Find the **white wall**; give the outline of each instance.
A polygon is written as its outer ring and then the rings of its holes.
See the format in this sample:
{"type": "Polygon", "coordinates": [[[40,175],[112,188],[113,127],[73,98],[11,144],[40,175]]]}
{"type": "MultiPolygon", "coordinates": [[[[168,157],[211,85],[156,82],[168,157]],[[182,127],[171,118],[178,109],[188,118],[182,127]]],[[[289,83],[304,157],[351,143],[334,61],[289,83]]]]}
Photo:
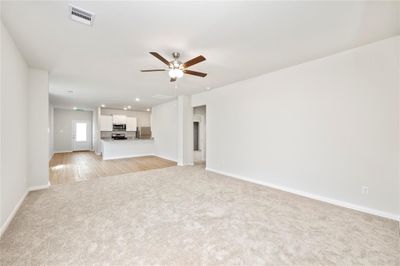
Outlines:
{"type": "Polygon", "coordinates": [[[193,165],[193,109],[191,103],[191,96],[182,95],[178,96],[178,100],[177,104],[178,108],[178,149],[177,156],[178,160],[177,161],[178,165],[193,165]]]}
{"type": "MultiPolygon", "coordinates": [[[[2,132],[3,126],[1,122],[2,120],[2,107],[1,109],[3,96],[2,98],[3,91],[3,77],[2,79],[3,73],[3,69],[4,59],[2,55],[3,53],[3,29],[4,27],[1,20],[0,31],[0,57],[1,61],[0,70],[0,238],[2,234],[6,227],[6,221],[5,214],[3,214],[3,192],[4,184],[3,186],[2,167],[2,143],[3,141],[2,136],[2,132]]],[[[1,2],[0,4],[0,20],[1,18],[1,2]]]]}
{"type": "Polygon", "coordinates": [[[99,121],[100,112],[101,112],[100,108],[96,108],[98,109],[93,110],[92,120],[93,126],[92,132],[93,138],[93,149],[95,153],[99,155],[101,152],[100,138],[99,121]]]}
{"type": "Polygon", "coordinates": [[[400,213],[399,199],[399,57],[399,37],[385,40],[341,53],[226,86],[212,91],[192,96],[192,106],[207,105],[207,167],[214,170],[295,191],[351,204],[360,208],[391,217],[400,213]],[[369,186],[369,194],[364,196],[361,192],[361,186],[369,186]]]}
{"type": "Polygon", "coordinates": [[[63,109],[55,108],[54,113],[54,148],[55,152],[68,152],[73,150],[72,131],[73,130],[72,125],[72,120],[87,120],[89,123],[89,139],[92,139],[92,111],[78,111],[63,109]]]}
{"type": "Polygon", "coordinates": [[[49,149],[49,110],[48,87],[48,72],[41,70],[31,68],[28,72],[28,129],[25,133],[28,137],[28,167],[29,165],[28,171],[29,175],[28,180],[28,187],[36,187],[47,186],[49,182],[49,173],[48,169],[49,149]]]}
{"type": "Polygon", "coordinates": [[[48,115],[49,119],[48,123],[49,141],[49,160],[51,159],[54,153],[54,106],[50,104],[49,105],[49,111],[48,115]]]}
{"type": "Polygon", "coordinates": [[[17,206],[24,197],[27,189],[27,175],[28,171],[27,164],[28,145],[27,140],[28,120],[27,97],[28,93],[27,89],[28,83],[28,67],[3,24],[1,22],[1,97],[0,111],[1,117],[0,123],[1,133],[1,193],[1,215],[0,219],[1,223],[1,233],[4,231],[17,206]]]}
{"type": "Polygon", "coordinates": [[[169,102],[153,107],[152,110],[151,120],[152,134],[154,138],[155,152],[156,155],[170,160],[177,161],[178,137],[178,118],[177,101],[176,100],[169,102]]]}

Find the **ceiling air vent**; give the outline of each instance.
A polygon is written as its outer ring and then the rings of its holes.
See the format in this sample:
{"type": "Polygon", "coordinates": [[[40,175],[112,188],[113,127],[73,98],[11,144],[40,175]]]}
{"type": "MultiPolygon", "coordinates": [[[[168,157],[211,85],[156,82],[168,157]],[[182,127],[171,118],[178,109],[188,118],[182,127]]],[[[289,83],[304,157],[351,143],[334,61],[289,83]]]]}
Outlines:
{"type": "Polygon", "coordinates": [[[70,15],[72,20],[83,23],[87,25],[92,25],[94,17],[94,14],[88,11],[76,7],[71,5],[70,8],[70,15]]]}

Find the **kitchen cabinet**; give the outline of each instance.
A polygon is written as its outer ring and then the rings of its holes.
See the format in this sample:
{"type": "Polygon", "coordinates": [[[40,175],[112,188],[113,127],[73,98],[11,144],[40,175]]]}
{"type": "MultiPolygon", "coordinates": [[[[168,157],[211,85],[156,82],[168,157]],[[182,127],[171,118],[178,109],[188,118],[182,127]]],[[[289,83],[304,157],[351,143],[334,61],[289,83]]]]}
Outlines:
{"type": "Polygon", "coordinates": [[[137,119],[134,117],[126,117],[126,131],[136,131],[137,129],[137,119]]]}
{"type": "Polygon", "coordinates": [[[113,115],[112,118],[112,123],[115,124],[126,124],[126,116],[124,115],[113,115]]]}
{"type": "Polygon", "coordinates": [[[101,115],[100,118],[100,131],[113,131],[113,117],[110,115],[101,115]]]}

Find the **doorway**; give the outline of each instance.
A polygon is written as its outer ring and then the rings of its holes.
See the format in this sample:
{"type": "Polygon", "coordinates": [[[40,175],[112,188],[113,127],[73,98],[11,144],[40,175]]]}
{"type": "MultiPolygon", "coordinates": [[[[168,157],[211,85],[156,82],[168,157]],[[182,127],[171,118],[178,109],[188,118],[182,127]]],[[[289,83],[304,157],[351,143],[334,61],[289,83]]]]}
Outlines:
{"type": "Polygon", "coordinates": [[[193,155],[194,163],[197,164],[205,164],[206,160],[206,106],[205,105],[203,106],[194,107],[193,110],[193,155]]]}
{"type": "Polygon", "coordinates": [[[199,151],[199,123],[198,121],[194,121],[193,124],[193,133],[194,137],[193,135],[194,145],[194,151],[199,151]]]}
{"type": "Polygon", "coordinates": [[[73,123],[73,133],[72,137],[73,145],[73,151],[78,151],[91,150],[91,142],[90,135],[91,137],[90,130],[90,121],[82,120],[74,120],[73,123]]]}

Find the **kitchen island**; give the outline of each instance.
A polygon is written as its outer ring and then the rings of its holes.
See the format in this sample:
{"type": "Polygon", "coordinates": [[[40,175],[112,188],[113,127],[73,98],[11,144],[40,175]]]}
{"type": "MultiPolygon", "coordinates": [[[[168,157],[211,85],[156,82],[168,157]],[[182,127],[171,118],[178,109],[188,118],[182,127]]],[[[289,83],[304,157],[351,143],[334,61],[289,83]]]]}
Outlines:
{"type": "Polygon", "coordinates": [[[117,159],[134,157],[154,155],[154,139],[127,139],[121,140],[105,139],[101,139],[101,149],[103,160],[117,159]]]}

